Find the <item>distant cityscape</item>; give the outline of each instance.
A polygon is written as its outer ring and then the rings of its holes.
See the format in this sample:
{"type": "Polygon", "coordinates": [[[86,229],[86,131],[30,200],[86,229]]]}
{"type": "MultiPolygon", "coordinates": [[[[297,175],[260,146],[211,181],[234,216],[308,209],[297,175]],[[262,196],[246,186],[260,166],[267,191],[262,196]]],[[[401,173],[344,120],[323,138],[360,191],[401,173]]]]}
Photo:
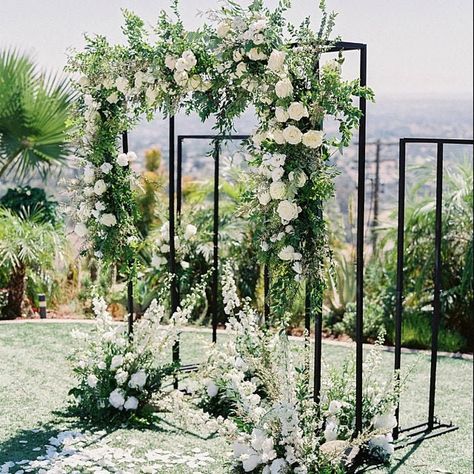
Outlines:
{"type": "MultiPolygon", "coordinates": [[[[401,137],[419,136],[424,137],[471,138],[473,133],[472,100],[404,100],[386,99],[374,104],[369,104],[367,119],[366,213],[367,230],[374,220],[374,207],[375,191],[377,190],[379,221],[385,221],[396,208],[398,183],[398,142],[401,137]],[[377,142],[379,142],[380,173],[379,182],[375,184],[375,162],[377,142]]],[[[334,163],[341,169],[336,184],[337,208],[344,218],[348,234],[351,226],[348,220],[350,201],[355,199],[357,175],[357,150],[355,143],[344,152],[344,156],[337,156],[334,163]]],[[[165,167],[167,166],[168,144],[168,122],[158,118],[150,122],[143,121],[129,136],[130,148],[136,152],[140,159],[136,167],[140,168],[144,152],[151,147],[159,147],[163,153],[165,167]]],[[[202,140],[185,140],[183,147],[183,175],[201,179],[212,175],[212,161],[209,155],[209,142],[202,140]]],[[[212,122],[201,123],[197,116],[182,116],[176,117],[176,134],[213,134],[212,122]]],[[[407,162],[409,169],[414,166],[428,163],[435,155],[434,147],[414,145],[410,147],[407,162]]],[[[446,166],[457,161],[472,160],[472,147],[453,147],[446,151],[446,166]]],[[[252,111],[248,111],[235,122],[235,134],[250,134],[255,127],[256,123],[252,111]]],[[[59,200],[63,200],[62,189],[54,177],[47,186],[49,192],[59,200]]],[[[408,171],[406,188],[410,188],[413,177],[408,171]]],[[[62,173],[65,179],[75,174],[73,170],[68,170],[62,173]]],[[[13,184],[8,182],[1,185],[0,194],[13,184]]],[[[324,126],[329,133],[334,132],[334,125],[329,123],[324,126]]],[[[40,185],[38,180],[32,179],[31,183],[40,185]]]]}

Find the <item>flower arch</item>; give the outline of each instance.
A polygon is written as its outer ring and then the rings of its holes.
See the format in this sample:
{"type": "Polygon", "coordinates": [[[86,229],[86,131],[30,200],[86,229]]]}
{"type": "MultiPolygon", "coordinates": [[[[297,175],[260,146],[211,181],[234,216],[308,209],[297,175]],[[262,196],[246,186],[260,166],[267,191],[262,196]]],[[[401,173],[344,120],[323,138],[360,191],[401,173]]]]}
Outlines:
{"type": "MultiPolygon", "coordinates": [[[[251,104],[259,120],[258,128],[246,144],[250,159],[249,187],[246,202],[249,218],[255,221],[262,260],[272,265],[274,294],[287,295],[304,278],[310,276],[322,283],[323,262],[329,253],[326,237],[326,225],[321,214],[322,205],[334,194],[333,178],[338,172],[329,160],[336,151],[348,146],[361,115],[360,109],[352,102],[355,97],[372,98],[372,92],[357,81],[346,81],[341,76],[342,56],[320,67],[321,54],[330,48],[335,15],[326,11],[324,1],[320,3],[321,15],[320,29],[314,33],[308,17],[299,27],[289,24],[283,17],[292,0],[281,0],[274,11],[265,7],[263,0],[254,0],[246,9],[229,0],[221,8],[208,12],[209,23],[194,32],[187,32],[179,15],[177,1],[172,3],[173,19],[163,11],[153,31],[147,31],[142,20],[131,12],[124,11],[126,45],[111,45],[104,36],[88,37],[85,51],[77,53],[70,58],[68,69],[79,77],[75,83],[79,94],[73,122],[83,174],[73,185],[75,203],[76,233],[86,238],[98,256],[108,262],[120,262],[123,273],[132,278],[137,268],[133,263],[141,242],[135,226],[138,215],[133,198],[133,173],[129,165],[137,156],[132,152],[120,153],[118,139],[124,130],[131,130],[144,114],[150,119],[157,111],[172,117],[180,110],[197,112],[202,120],[214,116],[217,133],[224,134],[230,132],[234,120],[251,104]],[[339,122],[339,132],[332,137],[322,132],[323,121],[329,117],[339,122]]],[[[276,310],[285,311],[283,303],[276,310]]]]}

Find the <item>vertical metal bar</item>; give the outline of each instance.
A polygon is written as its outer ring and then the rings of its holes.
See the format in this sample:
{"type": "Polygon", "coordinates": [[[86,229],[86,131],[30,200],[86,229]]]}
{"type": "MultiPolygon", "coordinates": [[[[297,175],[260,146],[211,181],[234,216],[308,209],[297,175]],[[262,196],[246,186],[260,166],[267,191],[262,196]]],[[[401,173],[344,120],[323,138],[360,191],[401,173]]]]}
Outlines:
{"type": "MultiPolygon", "coordinates": [[[[130,337],[133,333],[134,312],[133,281],[130,276],[127,285],[127,310],[128,314],[127,321],[127,326],[128,334],[130,337]]],[[[128,138],[128,134],[126,130],[122,134],[122,153],[128,153],[129,149],[128,138]]],[[[128,262],[130,266],[134,265],[134,261],[128,262]]]]}
{"type": "MultiPolygon", "coordinates": [[[[357,218],[357,247],[356,278],[356,326],[355,330],[356,340],[356,390],[355,431],[356,435],[362,433],[362,417],[363,413],[362,409],[363,391],[363,302],[364,298],[363,293],[364,265],[364,220],[365,198],[365,172],[366,150],[366,99],[361,97],[359,103],[359,107],[362,114],[359,125],[358,164],[358,195],[357,218]]],[[[367,86],[367,45],[362,45],[360,51],[360,82],[361,86],[367,86]]]]}
{"type": "Polygon", "coordinates": [[[430,388],[429,397],[428,430],[432,430],[434,425],[435,393],[436,389],[437,356],[438,354],[438,340],[441,312],[441,267],[442,263],[441,258],[442,234],[442,205],[443,171],[443,142],[438,142],[437,147],[436,189],[435,231],[435,251],[434,274],[434,288],[433,311],[432,326],[431,359],[430,388]]]}
{"type": "Polygon", "coordinates": [[[270,276],[269,263],[264,264],[264,319],[263,324],[268,324],[269,320],[270,312],[270,303],[269,299],[270,287],[270,276]]]}
{"type": "MultiPolygon", "coordinates": [[[[403,293],[404,273],[403,269],[404,265],[404,241],[405,209],[406,153],[406,142],[402,138],[399,143],[399,179],[398,198],[397,257],[396,292],[395,325],[395,357],[394,370],[399,371],[401,367],[402,322],[403,310],[403,293]]],[[[395,413],[397,424],[393,433],[394,439],[398,439],[400,427],[400,403],[398,400],[395,413]]]]}
{"type": "Polygon", "coordinates": [[[218,313],[218,280],[219,276],[218,271],[218,257],[219,235],[219,167],[220,145],[219,141],[216,140],[214,146],[214,194],[213,231],[213,270],[212,293],[212,341],[215,343],[217,339],[218,313]]]}
{"type": "Polygon", "coordinates": [[[177,210],[177,217],[178,223],[180,222],[182,206],[182,161],[183,145],[183,141],[182,137],[178,137],[177,158],[177,182],[176,187],[177,195],[176,199],[177,203],[176,202],[177,210]]]}
{"type": "MultiPolygon", "coordinates": [[[[170,288],[171,313],[173,314],[178,308],[178,293],[176,269],[175,229],[175,118],[170,116],[169,121],[169,191],[168,195],[169,199],[169,244],[170,248],[169,265],[169,270],[172,277],[170,288]]],[[[180,363],[180,351],[179,340],[173,345],[172,352],[172,359],[174,363],[180,363]]],[[[175,389],[178,385],[177,378],[174,383],[175,389]]]]}
{"type": "Polygon", "coordinates": [[[375,166],[375,173],[373,204],[373,216],[371,237],[372,239],[372,255],[375,255],[377,250],[377,227],[379,223],[379,206],[380,184],[380,170],[381,146],[381,141],[377,139],[376,143],[375,166]]]}
{"type": "Polygon", "coordinates": [[[314,311],[315,323],[315,332],[314,336],[315,342],[314,365],[314,401],[319,402],[321,388],[322,366],[322,296],[322,290],[318,288],[317,298],[317,302],[316,307],[314,311]]]}

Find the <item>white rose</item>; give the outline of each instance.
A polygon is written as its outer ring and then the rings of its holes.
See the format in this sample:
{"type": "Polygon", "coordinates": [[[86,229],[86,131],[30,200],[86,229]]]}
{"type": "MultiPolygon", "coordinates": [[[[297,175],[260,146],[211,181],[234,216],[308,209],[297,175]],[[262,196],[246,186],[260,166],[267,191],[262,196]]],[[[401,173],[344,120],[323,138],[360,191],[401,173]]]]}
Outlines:
{"type": "Polygon", "coordinates": [[[130,150],[127,154],[127,158],[129,163],[136,161],[138,157],[137,156],[135,152],[131,151],[130,150]]]}
{"type": "Polygon", "coordinates": [[[297,144],[301,143],[303,135],[301,131],[296,127],[292,125],[287,126],[283,131],[283,135],[286,141],[287,142],[293,145],[297,145],[297,144]]]}
{"type": "Polygon", "coordinates": [[[288,464],[285,459],[281,458],[278,458],[273,461],[270,467],[270,474],[283,474],[287,472],[288,464]]]}
{"type": "Polygon", "coordinates": [[[176,70],[173,75],[174,79],[178,85],[183,86],[185,86],[187,83],[188,79],[188,75],[186,71],[180,71],[176,70]]]}
{"type": "Polygon", "coordinates": [[[291,81],[287,78],[286,78],[279,81],[275,84],[275,90],[276,94],[279,98],[283,98],[290,97],[293,93],[293,87],[291,81]]]}
{"type": "Polygon", "coordinates": [[[190,263],[186,261],[183,260],[179,263],[181,263],[181,267],[186,270],[187,269],[190,267],[190,263]]]}
{"type": "Polygon", "coordinates": [[[284,198],[286,194],[286,188],[285,184],[281,181],[276,181],[271,183],[270,187],[270,191],[269,191],[272,198],[272,199],[276,200],[280,200],[284,198]]]}
{"type": "Polygon", "coordinates": [[[106,99],[110,104],[114,104],[118,102],[119,99],[118,94],[117,92],[113,92],[113,93],[109,95],[106,99]]]}
{"type": "Polygon", "coordinates": [[[295,251],[293,246],[289,245],[281,249],[278,255],[279,258],[284,261],[290,261],[294,260],[295,251]]]}
{"type": "Polygon", "coordinates": [[[126,153],[122,153],[118,155],[116,161],[119,166],[124,167],[128,166],[129,164],[129,162],[128,157],[126,153]]]}
{"type": "Polygon", "coordinates": [[[113,166],[109,163],[105,162],[100,166],[100,170],[105,174],[107,174],[112,170],[113,166]]]}
{"type": "Polygon", "coordinates": [[[292,103],[291,103],[288,109],[288,114],[291,119],[297,121],[301,120],[303,117],[307,117],[309,116],[307,108],[302,103],[298,102],[294,102],[292,103]]]}
{"type": "Polygon", "coordinates": [[[250,60],[255,61],[263,60],[267,58],[266,54],[260,51],[256,48],[252,48],[247,54],[250,60]]]}
{"type": "Polygon", "coordinates": [[[110,370],[114,370],[123,365],[124,359],[122,355],[116,355],[112,358],[110,366],[110,370]]]}
{"type": "Polygon", "coordinates": [[[109,214],[103,214],[100,219],[100,223],[105,226],[108,227],[112,227],[116,225],[117,223],[116,217],[112,214],[108,213],[109,214]]]}
{"type": "Polygon", "coordinates": [[[277,211],[282,221],[288,222],[294,219],[298,216],[299,212],[298,206],[294,203],[286,200],[280,202],[278,206],[277,211]]]}
{"type": "Polygon", "coordinates": [[[151,86],[146,89],[145,96],[148,102],[148,103],[153,104],[155,101],[159,93],[159,89],[155,87],[151,86]]]}
{"type": "Polygon", "coordinates": [[[74,228],[74,233],[80,237],[82,238],[86,236],[88,232],[88,230],[85,224],[81,223],[77,223],[74,228]]]}
{"type": "Polygon", "coordinates": [[[116,389],[110,393],[109,397],[109,401],[110,405],[117,409],[122,410],[123,406],[125,402],[124,393],[121,389],[116,389]]]}
{"type": "Polygon", "coordinates": [[[328,411],[331,415],[335,415],[340,411],[342,407],[342,403],[340,401],[336,400],[332,400],[329,405],[328,410],[328,411]]]}
{"type": "Polygon", "coordinates": [[[198,90],[201,86],[201,77],[198,75],[194,75],[190,78],[189,83],[189,85],[192,90],[198,90]]]}
{"type": "Polygon", "coordinates": [[[176,63],[176,64],[175,68],[177,72],[182,72],[187,70],[188,69],[187,64],[184,58],[179,58],[176,63]]]}
{"type": "Polygon", "coordinates": [[[188,50],[184,52],[183,51],[182,58],[185,62],[186,66],[186,69],[189,70],[193,68],[197,64],[197,60],[194,54],[191,50],[188,50]]]}
{"type": "Polygon", "coordinates": [[[117,383],[119,386],[124,385],[128,378],[128,374],[127,372],[120,369],[116,372],[115,379],[117,383]]]}
{"type": "Polygon", "coordinates": [[[99,196],[103,194],[106,190],[107,188],[106,184],[104,180],[97,180],[94,186],[94,193],[99,196]]]}
{"type": "Polygon", "coordinates": [[[154,268],[158,269],[163,265],[166,263],[166,259],[164,257],[156,256],[156,255],[152,257],[151,262],[151,266],[154,268]]]}
{"type": "Polygon", "coordinates": [[[87,76],[82,76],[78,81],[78,83],[80,86],[85,88],[86,87],[90,85],[90,82],[87,76]]]}
{"type": "Polygon", "coordinates": [[[165,59],[165,64],[168,69],[173,70],[175,69],[177,60],[175,57],[168,55],[165,59]]]}
{"type": "Polygon", "coordinates": [[[239,63],[238,62],[236,69],[236,76],[240,78],[247,72],[247,67],[245,63],[243,62],[239,63]]]}
{"type": "Polygon", "coordinates": [[[238,63],[238,62],[242,61],[243,57],[243,56],[239,50],[234,50],[233,54],[233,58],[234,62],[238,63]]]}
{"type": "Polygon", "coordinates": [[[115,81],[115,86],[119,92],[121,92],[124,94],[126,94],[128,90],[129,86],[128,83],[128,79],[124,77],[118,77],[115,81]]]}
{"type": "Polygon", "coordinates": [[[136,410],[138,407],[138,399],[135,397],[132,396],[128,398],[123,406],[124,406],[125,410],[136,410]]]}
{"type": "Polygon", "coordinates": [[[287,121],[289,117],[289,115],[287,111],[281,107],[277,106],[275,110],[275,117],[278,122],[283,123],[287,121]]]}
{"type": "Polygon", "coordinates": [[[211,380],[206,383],[206,387],[208,396],[212,398],[216,396],[218,393],[218,388],[216,384],[211,380]]]}
{"type": "Polygon", "coordinates": [[[260,193],[258,196],[258,201],[259,201],[261,205],[265,206],[266,205],[270,202],[271,198],[271,196],[269,192],[267,190],[266,192],[260,193]]]}
{"type": "Polygon", "coordinates": [[[87,383],[89,387],[94,388],[96,387],[98,382],[98,378],[93,374],[89,374],[87,378],[87,383]]]}
{"type": "Polygon", "coordinates": [[[303,270],[301,262],[297,261],[293,263],[292,268],[296,274],[301,274],[303,270]]]}
{"type": "Polygon", "coordinates": [[[293,171],[289,173],[289,180],[292,181],[296,181],[296,186],[300,188],[304,186],[306,183],[308,179],[308,178],[304,171],[300,171],[294,172],[293,171]]]}
{"type": "Polygon", "coordinates": [[[129,387],[134,388],[142,388],[145,386],[147,379],[147,375],[145,371],[143,370],[139,370],[131,376],[129,383],[129,387]]]}
{"type": "Polygon", "coordinates": [[[338,434],[338,426],[333,422],[328,422],[324,431],[324,435],[326,442],[334,441],[337,440],[338,434]]]}
{"type": "Polygon", "coordinates": [[[188,240],[197,234],[197,227],[191,224],[188,224],[185,229],[184,237],[187,241],[188,240]]]}
{"type": "Polygon", "coordinates": [[[94,182],[95,174],[94,168],[89,164],[84,168],[84,172],[83,179],[86,184],[91,184],[94,182]]]}
{"type": "Polygon", "coordinates": [[[229,23],[228,23],[224,21],[219,23],[216,29],[217,36],[221,38],[225,38],[227,36],[231,29],[229,23]]]}
{"type": "Polygon", "coordinates": [[[323,132],[321,131],[312,130],[307,132],[303,135],[303,136],[302,140],[304,145],[310,148],[311,148],[315,149],[321,146],[323,142],[323,132]]]}
{"type": "Polygon", "coordinates": [[[372,421],[373,425],[376,430],[385,431],[391,431],[397,426],[397,422],[396,418],[393,414],[387,413],[389,414],[376,415],[372,421]]]}
{"type": "Polygon", "coordinates": [[[281,130],[277,129],[276,129],[271,132],[273,139],[277,144],[282,145],[286,143],[286,141],[283,134],[281,130]]]}
{"type": "Polygon", "coordinates": [[[274,49],[270,55],[268,62],[268,68],[273,71],[276,72],[280,72],[283,68],[286,57],[286,53],[282,51],[275,50],[274,49]]]}

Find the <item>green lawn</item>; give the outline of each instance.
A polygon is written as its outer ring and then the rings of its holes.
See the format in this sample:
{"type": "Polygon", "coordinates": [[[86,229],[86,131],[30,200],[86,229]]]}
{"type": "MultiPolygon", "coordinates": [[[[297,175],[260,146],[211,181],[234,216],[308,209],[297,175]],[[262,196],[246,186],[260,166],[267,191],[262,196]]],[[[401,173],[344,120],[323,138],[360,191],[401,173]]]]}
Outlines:
{"type": "MultiPolygon", "coordinates": [[[[43,453],[49,439],[65,429],[83,429],[76,420],[63,417],[67,392],[74,383],[66,356],[75,342],[70,336],[70,331],[81,324],[39,323],[0,324],[0,474],[2,464],[11,461],[32,460],[43,453]]],[[[90,462],[90,470],[77,472],[107,473],[107,462],[114,462],[107,452],[121,446],[132,453],[132,458],[122,457],[128,468],[120,472],[207,473],[217,474],[226,472],[224,465],[225,453],[229,448],[221,439],[210,439],[197,430],[185,432],[174,426],[172,418],[166,418],[151,428],[117,429],[110,432],[96,432],[88,449],[94,451],[97,461],[90,462]],[[145,468],[139,463],[154,449],[158,461],[149,460],[155,469],[145,468]],[[181,458],[173,460],[173,453],[180,453],[181,458]],[[202,464],[194,464],[203,458],[202,464]]],[[[436,414],[444,421],[451,420],[460,427],[458,431],[397,451],[391,467],[370,472],[417,473],[440,473],[467,474],[472,472],[473,422],[472,410],[473,362],[441,357],[439,361],[437,403],[436,414]]],[[[424,355],[407,354],[403,356],[403,365],[416,364],[402,401],[402,426],[424,421],[426,417],[429,373],[429,358],[424,355]]],[[[205,341],[209,340],[209,335],[200,333],[184,333],[182,351],[184,362],[198,361],[205,341]]],[[[348,347],[324,344],[325,359],[328,365],[335,365],[351,353],[348,347]]],[[[387,352],[383,354],[387,375],[393,366],[393,354],[387,352]]],[[[9,472],[16,472],[23,468],[18,464],[9,472]]],[[[71,467],[58,472],[75,472],[75,468],[71,467]]]]}

